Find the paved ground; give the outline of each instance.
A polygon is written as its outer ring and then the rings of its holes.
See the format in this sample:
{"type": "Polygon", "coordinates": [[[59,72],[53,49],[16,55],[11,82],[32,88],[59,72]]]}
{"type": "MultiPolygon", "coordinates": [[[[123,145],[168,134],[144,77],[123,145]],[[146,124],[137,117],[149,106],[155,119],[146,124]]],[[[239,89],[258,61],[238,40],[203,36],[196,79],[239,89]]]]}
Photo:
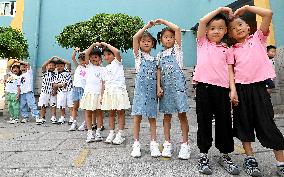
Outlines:
{"type": "MultiPolygon", "coordinates": [[[[68,132],[69,125],[54,125],[49,122],[41,126],[35,125],[34,120],[24,124],[11,125],[6,123],[6,117],[0,117],[0,177],[13,176],[13,177],[20,176],[28,177],[33,176],[49,176],[53,177],[66,176],[74,177],[89,176],[200,176],[197,170],[197,160],[198,150],[196,144],[196,134],[197,128],[194,104],[191,100],[191,110],[188,115],[190,120],[190,141],[192,148],[192,155],[190,160],[181,160],[177,159],[177,155],[181,138],[181,134],[176,115],[174,115],[172,129],[172,139],[174,146],[174,151],[172,159],[160,158],[151,158],[149,150],[149,135],[148,131],[149,127],[146,120],[143,121],[141,131],[142,157],[135,159],[130,156],[132,141],[132,118],[126,117],[126,142],[122,145],[117,146],[104,144],[104,142],[85,144],[86,132],[68,132]]],[[[260,167],[264,175],[262,176],[275,176],[275,171],[274,166],[275,162],[272,151],[261,147],[258,142],[254,144],[257,158],[260,162],[260,167]]],[[[220,177],[229,176],[217,163],[218,153],[216,149],[212,147],[210,151],[210,158],[214,172],[212,176],[220,177]]],[[[240,142],[235,140],[235,151],[232,156],[235,162],[241,167],[242,161],[244,157],[240,142]]],[[[158,142],[162,145],[163,139],[162,119],[160,115],[158,122],[158,142]]],[[[284,132],[284,116],[277,115],[276,122],[282,132],[284,132]]],[[[107,132],[105,129],[102,136],[107,137],[107,132]]],[[[243,170],[240,176],[246,176],[243,170]]],[[[107,117],[104,124],[107,128],[107,117]]]]}

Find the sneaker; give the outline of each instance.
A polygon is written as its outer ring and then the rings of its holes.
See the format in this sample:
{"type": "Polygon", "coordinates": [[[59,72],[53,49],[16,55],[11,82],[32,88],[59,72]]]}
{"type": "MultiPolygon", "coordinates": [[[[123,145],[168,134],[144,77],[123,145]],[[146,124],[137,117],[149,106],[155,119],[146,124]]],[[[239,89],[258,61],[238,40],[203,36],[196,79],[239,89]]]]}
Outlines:
{"type": "Polygon", "coordinates": [[[239,175],[240,173],[240,171],[238,167],[234,164],[229,156],[230,155],[225,154],[220,157],[218,162],[229,174],[234,175],[239,175]]]}
{"type": "Polygon", "coordinates": [[[37,118],[36,121],[36,125],[41,125],[43,123],[43,119],[41,118],[37,118]]]}
{"type": "Polygon", "coordinates": [[[113,141],[112,142],[113,144],[118,145],[122,144],[125,140],[125,139],[120,132],[118,132],[115,137],[113,141]]]}
{"type": "Polygon", "coordinates": [[[71,128],[70,126],[69,131],[75,131],[77,128],[77,122],[75,121],[71,124],[71,128]]]}
{"type": "Polygon", "coordinates": [[[191,150],[189,145],[187,143],[183,143],[182,145],[181,143],[181,147],[179,153],[178,158],[184,160],[188,160],[190,157],[191,150]]]}
{"type": "Polygon", "coordinates": [[[86,142],[89,143],[94,142],[95,137],[93,136],[93,132],[92,131],[88,131],[87,136],[86,142]]]}
{"type": "Polygon", "coordinates": [[[284,165],[279,165],[281,166],[277,166],[277,173],[276,171],[277,175],[279,175],[280,177],[284,177],[284,165]]]}
{"type": "Polygon", "coordinates": [[[258,167],[258,164],[255,158],[253,157],[248,157],[246,158],[245,158],[243,166],[245,172],[249,175],[254,177],[258,177],[262,176],[260,171],[258,167]]]}
{"type": "Polygon", "coordinates": [[[87,128],[86,123],[85,125],[85,120],[80,126],[78,129],[80,131],[85,131],[87,128]]]}
{"type": "Polygon", "coordinates": [[[170,142],[166,141],[165,141],[163,145],[163,149],[162,154],[163,157],[167,157],[170,158],[172,154],[171,155],[172,147],[172,146],[170,142]]]}
{"type": "Polygon", "coordinates": [[[137,141],[135,141],[132,146],[133,148],[131,154],[131,156],[135,158],[140,157],[141,157],[140,143],[137,141]]]}
{"type": "Polygon", "coordinates": [[[51,119],[52,124],[56,124],[57,122],[57,120],[55,116],[52,116],[51,119]]]}
{"type": "Polygon", "coordinates": [[[21,121],[21,123],[26,123],[28,121],[27,118],[23,118],[21,121]]]}
{"type": "Polygon", "coordinates": [[[150,146],[150,150],[152,158],[153,157],[160,157],[161,155],[161,153],[159,149],[159,144],[155,141],[151,141],[150,146]]]}
{"type": "Polygon", "coordinates": [[[204,154],[199,158],[198,163],[198,171],[203,174],[210,175],[212,174],[212,170],[209,164],[209,159],[207,155],[208,154],[204,154]]]}
{"type": "Polygon", "coordinates": [[[18,123],[18,119],[10,119],[10,120],[6,122],[12,124],[18,123]]]}
{"type": "Polygon", "coordinates": [[[58,124],[64,124],[65,122],[65,117],[63,116],[61,116],[58,121],[58,124]]]}
{"type": "Polygon", "coordinates": [[[105,127],[103,126],[101,126],[100,131],[106,130],[105,129],[105,127]]]}
{"type": "Polygon", "coordinates": [[[103,139],[100,133],[100,130],[96,132],[95,138],[95,142],[99,142],[103,140],[103,139]]]}
{"type": "Polygon", "coordinates": [[[68,122],[69,126],[70,125],[72,124],[74,120],[73,117],[70,116],[70,118],[68,122]]]}
{"type": "Polygon", "coordinates": [[[105,143],[108,143],[109,144],[113,142],[115,136],[114,131],[112,133],[111,131],[105,141],[105,143]]]}
{"type": "Polygon", "coordinates": [[[93,124],[95,125],[92,125],[92,130],[97,130],[97,124],[93,124]]]}

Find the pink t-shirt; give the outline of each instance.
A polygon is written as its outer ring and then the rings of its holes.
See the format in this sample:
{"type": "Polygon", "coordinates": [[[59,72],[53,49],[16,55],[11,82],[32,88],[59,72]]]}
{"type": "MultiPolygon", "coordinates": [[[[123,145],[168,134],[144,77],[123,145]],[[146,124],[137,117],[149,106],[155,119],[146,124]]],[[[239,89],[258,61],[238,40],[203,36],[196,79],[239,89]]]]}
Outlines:
{"type": "Polygon", "coordinates": [[[248,84],[263,81],[267,79],[276,77],[275,72],[271,64],[267,55],[266,48],[266,42],[268,34],[264,35],[261,30],[257,30],[254,34],[250,36],[242,43],[238,43],[233,46],[233,52],[235,60],[235,65],[234,69],[235,75],[235,83],[248,84]]]}
{"type": "Polygon", "coordinates": [[[197,63],[194,74],[193,81],[196,82],[200,82],[218,86],[226,88],[229,88],[229,80],[228,65],[230,64],[234,64],[234,60],[232,50],[225,45],[227,44],[220,43],[222,44],[217,44],[213,42],[211,42],[205,37],[201,37],[203,38],[197,39],[197,63]]]}

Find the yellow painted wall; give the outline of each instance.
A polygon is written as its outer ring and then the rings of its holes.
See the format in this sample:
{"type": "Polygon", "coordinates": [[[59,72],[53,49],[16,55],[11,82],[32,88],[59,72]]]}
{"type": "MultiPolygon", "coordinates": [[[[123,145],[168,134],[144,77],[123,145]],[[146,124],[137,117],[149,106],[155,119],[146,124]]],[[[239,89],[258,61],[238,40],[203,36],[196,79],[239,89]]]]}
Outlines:
{"type": "MultiPolygon", "coordinates": [[[[270,9],[270,0],[254,0],[255,7],[256,6],[265,8],[270,9]]],[[[267,44],[270,45],[275,45],[275,41],[274,30],[273,24],[271,22],[270,29],[270,34],[268,38],[267,44]]],[[[261,23],[262,19],[261,17],[257,15],[256,18],[258,28],[259,27],[261,23]]]]}
{"type": "Polygon", "coordinates": [[[15,29],[18,29],[22,31],[23,20],[24,12],[24,0],[16,0],[16,13],[14,19],[12,21],[10,26],[15,29]]]}

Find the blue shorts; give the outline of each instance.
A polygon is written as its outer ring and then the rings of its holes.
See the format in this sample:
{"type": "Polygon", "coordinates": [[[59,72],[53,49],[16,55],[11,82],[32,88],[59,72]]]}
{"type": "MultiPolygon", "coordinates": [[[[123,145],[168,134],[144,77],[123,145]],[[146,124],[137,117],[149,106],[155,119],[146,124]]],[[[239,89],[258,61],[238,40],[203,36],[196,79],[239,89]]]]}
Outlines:
{"type": "Polygon", "coordinates": [[[80,101],[83,95],[84,91],[84,89],[80,87],[73,87],[72,97],[73,101],[80,101]]]}

